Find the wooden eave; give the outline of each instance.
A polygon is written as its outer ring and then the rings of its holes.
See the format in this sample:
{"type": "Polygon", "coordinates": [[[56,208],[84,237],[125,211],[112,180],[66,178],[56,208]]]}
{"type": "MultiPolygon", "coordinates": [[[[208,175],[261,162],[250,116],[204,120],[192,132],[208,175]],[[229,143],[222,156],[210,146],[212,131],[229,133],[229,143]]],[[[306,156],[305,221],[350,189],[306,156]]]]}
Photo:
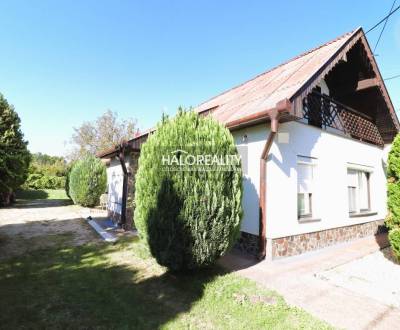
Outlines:
{"type": "MultiPolygon", "coordinates": [[[[368,58],[376,75],[373,82],[379,89],[388,108],[394,125],[399,132],[400,128],[400,124],[390,97],[374,57],[369,44],[361,27],[354,31],[352,35],[331,57],[331,58],[307,79],[303,85],[289,98],[293,105],[292,109],[294,117],[302,117],[302,104],[303,100],[333,68],[337,64],[342,60],[346,61],[347,59],[346,54],[356,43],[360,41],[364,47],[368,58]]],[[[365,85],[372,84],[372,80],[364,83],[365,85]]]]}

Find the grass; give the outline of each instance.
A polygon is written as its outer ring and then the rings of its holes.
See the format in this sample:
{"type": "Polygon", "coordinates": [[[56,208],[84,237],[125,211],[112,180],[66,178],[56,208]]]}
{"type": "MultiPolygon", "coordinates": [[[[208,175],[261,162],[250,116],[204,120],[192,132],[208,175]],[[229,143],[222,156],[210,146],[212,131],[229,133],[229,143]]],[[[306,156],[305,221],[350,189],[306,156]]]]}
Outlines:
{"type": "Polygon", "coordinates": [[[44,199],[57,200],[69,200],[69,199],[64,189],[41,189],[39,190],[27,189],[25,190],[17,190],[16,195],[17,199],[26,200],[40,200],[44,199]]]}
{"type": "Polygon", "coordinates": [[[57,247],[34,251],[27,255],[0,262],[0,320],[1,328],[13,329],[20,328],[73,328],[126,329],[130,328],[147,329],[161,328],[174,329],[204,328],[209,329],[258,329],[262,328],[287,329],[321,329],[329,327],[300,309],[288,306],[279,295],[261,288],[253,282],[232,274],[227,274],[217,267],[180,275],[170,273],[155,263],[140,243],[131,239],[125,239],[115,245],[93,244],[77,247],[70,247],[63,238],[57,247]]]}

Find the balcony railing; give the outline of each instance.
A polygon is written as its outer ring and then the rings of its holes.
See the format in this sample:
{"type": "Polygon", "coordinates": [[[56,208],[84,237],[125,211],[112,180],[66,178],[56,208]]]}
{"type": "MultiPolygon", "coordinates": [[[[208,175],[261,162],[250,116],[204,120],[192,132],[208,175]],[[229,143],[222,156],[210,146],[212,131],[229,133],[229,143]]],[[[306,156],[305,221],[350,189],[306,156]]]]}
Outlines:
{"type": "Polygon", "coordinates": [[[385,145],[379,131],[372,118],[338,102],[325,95],[315,92],[311,92],[303,101],[303,118],[308,121],[308,124],[325,129],[330,128],[338,130],[343,132],[347,135],[357,139],[375,144],[381,146],[385,145]]]}

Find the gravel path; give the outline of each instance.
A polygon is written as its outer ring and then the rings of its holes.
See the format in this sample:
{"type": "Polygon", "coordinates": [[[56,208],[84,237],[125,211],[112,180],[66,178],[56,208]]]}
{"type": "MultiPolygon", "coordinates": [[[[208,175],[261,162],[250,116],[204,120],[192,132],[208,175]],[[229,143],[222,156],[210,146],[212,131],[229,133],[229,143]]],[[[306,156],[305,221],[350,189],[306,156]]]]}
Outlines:
{"type": "Polygon", "coordinates": [[[9,257],[23,254],[32,250],[61,243],[63,241],[68,242],[69,245],[79,245],[91,241],[97,241],[98,237],[88,225],[84,219],[90,215],[98,217],[105,216],[105,211],[80,207],[75,205],[67,205],[66,201],[54,200],[37,200],[33,201],[20,201],[11,207],[0,209],[0,259],[4,259],[9,257]]]}

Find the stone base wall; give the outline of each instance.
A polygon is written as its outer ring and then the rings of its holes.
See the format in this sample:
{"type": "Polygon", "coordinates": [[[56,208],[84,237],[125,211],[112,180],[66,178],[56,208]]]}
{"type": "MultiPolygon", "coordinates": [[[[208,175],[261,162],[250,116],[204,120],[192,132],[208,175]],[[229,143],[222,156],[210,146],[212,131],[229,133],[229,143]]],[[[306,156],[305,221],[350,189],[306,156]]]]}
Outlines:
{"type": "Polygon", "coordinates": [[[246,253],[256,256],[258,255],[259,245],[259,236],[255,235],[249,233],[241,232],[238,240],[235,244],[234,248],[246,253]]]}
{"type": "Polygon", "coordinates": [[[336,228],[315,232],[279,238],[271,239],[272,259],[296,255],[309,251],[315,250],[342,242],[350,241],[355,239],[373,235],[379,235],[384,224],[384,220],[377,220],[377,221],[336,228]]]}

